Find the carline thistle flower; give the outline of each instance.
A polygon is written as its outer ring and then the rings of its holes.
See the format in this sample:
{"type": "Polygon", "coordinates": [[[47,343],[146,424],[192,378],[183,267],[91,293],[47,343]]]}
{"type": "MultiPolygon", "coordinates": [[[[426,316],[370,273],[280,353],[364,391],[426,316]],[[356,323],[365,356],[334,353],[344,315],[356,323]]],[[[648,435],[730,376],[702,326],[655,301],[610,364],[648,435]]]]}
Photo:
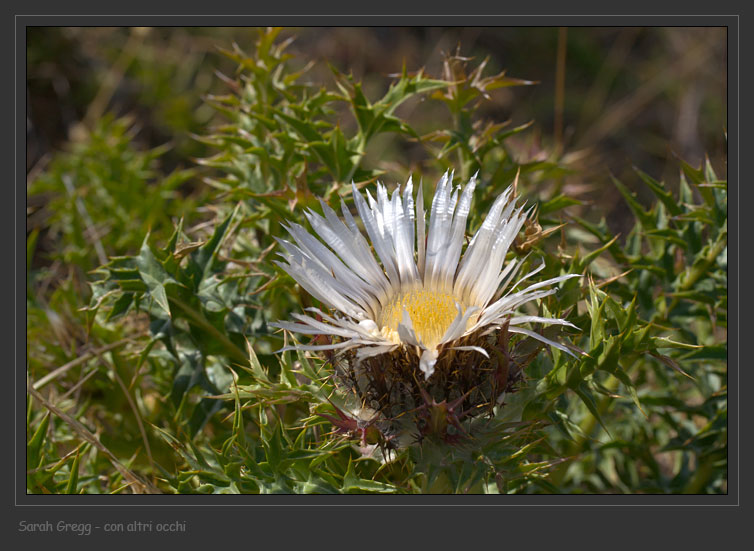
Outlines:
{"type": "Polygon", "coordinates": [[[556,293],[554,284],[579,275],[569,274],[533,284],[517,292],[512,290],[544,268],[544,262],[510,286],[523,262],[516,259],[504,266],[506,253],[529,215],[512,198],[513,185],[497,198],[479,229],[462,255],[467,220],[477,179],[476,174],[463,189],[452,189],[452,175],[446,173],[438,183],[432,203],[427,232],[421,185],[414,204],[412,179],[407,180],[402,199],[397,188],[390,198],[385,186],[378,182],[376,201],[367,190],[367,202],[352,183],[354,202],[372,245],[381,262],[380,266],[345,203],[341,201],[343,220],[322,200],[323,217],[310,210],[304,213],[321,241],[296,224],[283,225],[297,243],[275,238],[287,252],[281,255],[287,263],[274,261],[313,296],[342,315],[329,315],[316,308],[308,308],[324,321],[298,314],[292,316],[301,323],[277,322],[274,326],[298,333],[339,337],[340,341],[327,344],[290,346],[285,349],[317,350],[356,349],[358,359],[390,352],[401,346],[413,348],[419,356],[419,367],[427,379],[433,375],[438,358],[443,350],[472,350],[487,356],[484,348],[456,346],[459,339],[482,329],[489,333],[506,324],[509,332],[524,334],[571,354],[568,348],[520,325],[532,323],[573,325],[561,319],[515,314],[522,304],[556,293]]]}

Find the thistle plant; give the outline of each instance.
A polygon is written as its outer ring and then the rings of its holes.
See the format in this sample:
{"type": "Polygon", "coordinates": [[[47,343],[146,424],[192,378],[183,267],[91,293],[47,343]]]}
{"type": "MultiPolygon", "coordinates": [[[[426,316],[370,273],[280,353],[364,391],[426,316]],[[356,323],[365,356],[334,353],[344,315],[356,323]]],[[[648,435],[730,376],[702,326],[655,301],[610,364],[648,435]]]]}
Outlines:
{"type": "MultiPolygon", "coordinates": [[[[318,70],[291,56],[279,28],[260,31],[252,54],[236,46],[221,53],[238,67],[236,74],[217,78],[228,90],[205,97],[217,115],[197,138],[208,153],[197,162],[204,186],[200,209],[174,211],[185,217],[128,233],[129,250],[108,239],[103,243],[109,258],[90,275],[91,293],[84,311],[65,306],[77,300],[61,285],[50,304],[99,339],[96,352],[60,372],[49,367],[63,352],[30,348],[29,491],[213,493],[504,493],[725,492],[726,486],[727,183],[708,164],[699,169],[680,161],[680,185],[676,191],[638,170],[637,179],[653,197],[649,209],[618,179],[605,179],[621,196],[634,219],[627,236],[618,236],[559,183],[580,170],[576,160],[555,155],[517,156],[531,124],[514,127],[484,116],[495,89],[535,84],[500,72],[487,76],[487,62],[450,54],[439,77],[403,69],[371,100],[358,79],[331,66],[332,86],[321,85],[318,70]],[[103,391],[133,437],[119,438],[71,397],[83,391],[87,397],[103,391]],[[379,158],[379,139],[399,144],[393,164],[379,158]],[[417,161],[401,154],[411,147],[424,152],[417,161]],[[112,475],[104,485],[95,474],[109,467],[112,475]],[[400,108],[412,102],[419,106],[410,116],[400,108]]],[[[44,320],[44,308],[37,307],[33,319],[44,320]]],[[[109,420],[106,406],[94,408],[109,420]]]]}
{"type": "Polygon", "coordinates": [[[272,325],[294,332],[314,335],[328,344],[293,345],[285,349],[344,351],[335,363],[348,364],[339,378],[388,422],[424,408],[420,415],[422,427],[435,425],[436,408],[447,408],[453,428],[463,431],[459,421],[486,408],[492,412],[498,397],[515,384],[516,374],[525,367],[514,361],[513,376],[509,379],[511,356],[506,344],[510,333],[527,335],[571,354],[568,348],[520,325],[532,323],[574,326],[562,319],[516,314],[520,306],[555,293],[554,284],[579,275],[569,274],[539,282],[513,292],[521,283],[543,269],[543,264],[516,281],[520,260],[503,265],[508,250],[527,217],[508,192],[501,194],[461,257],[466,224],[476,183],[476,176],[467,185],[452,192],[452,174],[445,174],[438,184],[430,209],[429,232],[426,228],[422,188],[418,193],[415,210],[411,178],[406,184],[402,200],[397,188],[390,199],[384,185],[378,184],[376,201],[367,190],[368,205],[354,186],[352,196],[372,244],[383,264],[379,266],[344,202],[341,206],[345,223],[323,202],[324,218],[311,211],[306,216],[328,248],[295,223],[287,227],[297,244],[280,239],[287,263],[277,263],[315,297],[341,315],[334,317],[312,306],[315,317],[292,314],[299,323],[280,322],[272,325]],[[418,382],[419,370],[427,383],[418,382]]]}

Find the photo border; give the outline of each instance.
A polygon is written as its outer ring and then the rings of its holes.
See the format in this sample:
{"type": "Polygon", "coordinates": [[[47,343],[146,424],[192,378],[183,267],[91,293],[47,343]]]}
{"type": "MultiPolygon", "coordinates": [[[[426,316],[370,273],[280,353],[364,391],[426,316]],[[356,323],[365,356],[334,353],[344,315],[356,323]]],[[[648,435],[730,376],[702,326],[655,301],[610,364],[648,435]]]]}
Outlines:
{"type": "MultiPolygon", "coordinates": [[[[591,514],[605,508],[616,514],[630,508],[683,507],[740,508],[740,386],[739,359],[740,317],[739,306],[740,134],[739,127],[740,15],[524,15],[399,15],[292,15],[268,14],[247,16],[177,15],[48,15],[19,13],[14,16],[14,99],[15,115],[14,166],[16,185],[14,190],[15,314],[13,425],[15,446],[12,514],[13,520],[43,518],[119,517],[124,521],[145,517],[171,519],[193,516],[192,526],[199,530],[217,517],[238,518],[267,509],[288,515],[293,513],[278,508],[303,508],[296,515],[310,515],[315,509],[325,518],[339,516],[343,508],[356,508],[351,514],[367,515],[375,508],[467,508],[475,515],[493,510],[506,516],[509,511],[522,508],[536,514],[532,507],[548,510],[555,506],[558,515],[588,507],[591,514]],[[22,351],[26,349],[25,326],[25,268],[21,213],[25,211],[25,60],[25,30],[31,26],[264,26],[274,24],[293,26],[484,26],[728,26],[728,163],[729,199],[730,228],[728,264],[729,284],[734,299],[729,301],[729,317],[733,322],[729,335],[729,385],[736,391],[729,394],[729,471],[727,495],[514,495],[427,496],[359,495],[289,495],[61,496],[27,495],[25,488],[25,433],[18,421],[25,417],[25,362],[22,351]]],[[[397,515],[414,515],[413,511],[397,510],[397,515]]]]}

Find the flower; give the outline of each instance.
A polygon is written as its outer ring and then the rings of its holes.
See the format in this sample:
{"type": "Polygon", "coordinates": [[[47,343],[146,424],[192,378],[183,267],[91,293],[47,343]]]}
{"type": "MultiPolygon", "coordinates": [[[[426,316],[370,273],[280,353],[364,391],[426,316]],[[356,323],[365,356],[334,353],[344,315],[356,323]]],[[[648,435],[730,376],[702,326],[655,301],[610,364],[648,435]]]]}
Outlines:
{"type": "Polygon", "coordinates": [[[394,351],[401,346],[414,350],[419,358],[419,367],[427,380],[433,375],[438,358],[447,350],[471,350],[489,357],[484,347],[458,344],[463,338],[476,332],[487,335],[504,325],[510,333],[521,333],[571,354],[567,347],[521,326],[530,323],[573,325],[564,320],[515,313],[522,304],[556,293],[553,284],[579,275],[569,274],[533,284],[514,292],[521,283],[544,268],[544,262],[511,286],[524,260],[515,260],[505,265],[506,253],[531,212],[517,206],[510,187],[496,199],[484,221],[463,252],[466,225],[477,180],[476,174],[464,187],[452,189],[452,174],[446,173],[438,183],[431,207],[427,230],[421,185],[414,203],[412,179],[408,180],[401,197],[397,188],[390,198],[384,185],[378,183],[376,201],[367,190],[366,201],[352,183],[354,202],[379,263],[345,203],[341,201],[342,219],[321,199],[324,218],[311,210],[304,212],[319,240],[297,223],[283,224],[296,243],[277,238],[285,252],[280,254],[286,262],[275,262],[296,280],[301,287],[337,313],[331,315],[316,308],[309,308],[318,318],[293,313],[296,322],[277,321],[274,326],[297,333],[335,337],[325,344],[294,345],[283,349],[318,350],[355,349],[357,358],[362,359],[394,351]]]}

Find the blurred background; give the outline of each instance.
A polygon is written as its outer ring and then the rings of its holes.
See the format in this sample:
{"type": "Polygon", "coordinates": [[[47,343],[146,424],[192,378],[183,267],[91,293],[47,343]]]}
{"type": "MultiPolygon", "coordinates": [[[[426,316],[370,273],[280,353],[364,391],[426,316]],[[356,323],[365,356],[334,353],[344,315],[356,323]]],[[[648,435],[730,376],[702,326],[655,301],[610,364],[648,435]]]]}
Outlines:
{"type": "MultiPolygon", "coordinates": [[[[537,82],[532,86],[497,89],[480,106],[483,117],[499,122],[510,120],[514,126],[533,121],[518,154],[522,161],[556,151],[579,171],[578,180],[569,179],[566,191],[590,202],[620,232],[626,208],[608,177],[611,173],[642,195],[650,192],[638,184],[632,165],[673,187],[678,181],[677,155],[697,167],[707,154],[718,175],[726,175],[727,61],[726,28],[548,28],[414,28],[410,27],[346,28],[287,28],[281,36],[295,39],[290,47],[291,64],[309,67],[302,80],[334,89],[334,78],[328,64],[362,81],[368,99],[380,98],[401,67],[441,77],[444,54],[458,53],[479,62],[489,57],[485,76],[505,70],[508,76],[537,82]]],[[[127,139],[143,150],[165,145],[158,162],[161,173],[195,166],[193,159],[204,156],[206,147],[192,137],[217,123],[220,115],[202,100],[207,95],[228,91],[218,73],[233,75],[236,65],[218,52],[235,44],[250,52],[257,33],[249,28],[70,28],[40,27],[27,30],[27,171],[31,182],[43,171],[55,153],[85,139],[105,113],[132,118],[127,139]]],[[[425,149],[381,138],[385,143],[371,147],[373,163],[398,174],[426,158],[425,149]]],[[[439,101],[422,105],[409,101],[400,108],[399,116],[409,116],[419,132],[434,130],[447,114],[439,101]]],[[[37,250],[52,250],[56,245],[45,238],[48,194],[29,196],[28,226],[43,231],[37,250]]],[[[191,195],[201,183],[196,177],[180,184],[184,194],[191,195]]],[[[340,119],[345,133],[354,122],[348,111],[340,119]]]]}

